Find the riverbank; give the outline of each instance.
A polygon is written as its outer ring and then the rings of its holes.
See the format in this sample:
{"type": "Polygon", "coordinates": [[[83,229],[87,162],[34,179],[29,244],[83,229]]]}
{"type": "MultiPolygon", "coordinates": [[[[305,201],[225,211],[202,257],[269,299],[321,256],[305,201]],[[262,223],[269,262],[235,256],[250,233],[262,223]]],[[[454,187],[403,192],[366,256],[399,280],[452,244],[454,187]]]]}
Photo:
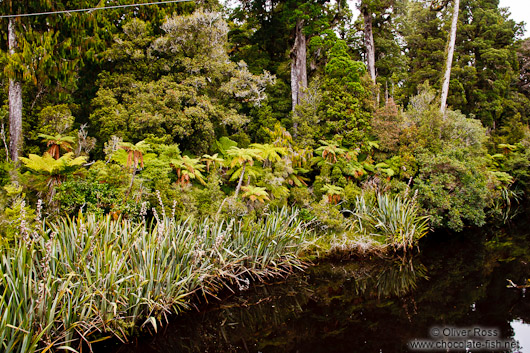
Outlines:
{"type": "Polygon", "coordinates": [[[298,257],[306,232],[295,211],[284,209],[254,220],[209,221],[178,220],[162,215],[150,225],[123,220],[115,221],[110,216],[102,217],[89,216],[60,222],[24,233],[13,246],[4,248],[2,252],[0,293],[0,341],[4,352],[60,351],[68,347],[75,348],[113,337],[126,342],[128,338],[143,329],[155,332],[168,317],[186,310],[190,304],[189,298],[198,291],[212,296],[226,283],[242,287],[249,286],[249,281],[285,274],[302,265],[298,257]]]}
{"type": "Polygon", "coordinates": [[[302,221],[297,210],[287,208],[266,213],[261,216],[227,220],[176,220],[174,216],[156,214],[152,222],[143,221],[115,220],[110,216],[81,215],[74,219],[65,219],[49,224],[39,221],[30,230],[24,223],[14,244],[6,245],[2,250],[0,298],[0,342],[6,352],[35,352],[43,349],[51,351],[77,348],[114,337],[124,342],[141,331],[156,332],[170,317],[191,307],[193,295],[214,296],[222,287],[249,288],[250,282],[287,274],[304,266],[304,261],[326,257],[338,251],[358,251],[360,245],[366,251],[384,251],[410,248],[428,231],[426,219],[418,215],[418,210],[413,201],[382,195],[369,200],[359,196],[355,212],[343,219],[343,232],[321,231],[324,225],[313,219],[309,222],[302,221]]]}
{"type": "MultiPolygon", "coordinates": [[[[420,242],[421,251],[407,258],[404,263],[401,259],[355,256],[346,261],[324,260],[287,278],[254,285],[248,290],[229,295],[200,308],[200,312],[193,311],[176,317],[163,330],[153,337],[143,337],[126,346],[108,341],[94,348],[94,353],[107,353],[242,352],[285,353],[291,352],[332,353],[350,353],[353,346],[357,352],[410,352],[406,344],[413,339],[431,339],[429,327],[493,327],[499,330],[498,340],[510,341],[528,337],[530,297],[520,289],[508,286],[507,278],[518,284],[524,283],[530,274],[530,235],[527,221],[522,217],[508,227],[473,228],[456,235],[441,231],[430,234],[420,242]]],[[[530,347],[522,341],[523,349],[517,351],[525,353],[530,347]]]]}

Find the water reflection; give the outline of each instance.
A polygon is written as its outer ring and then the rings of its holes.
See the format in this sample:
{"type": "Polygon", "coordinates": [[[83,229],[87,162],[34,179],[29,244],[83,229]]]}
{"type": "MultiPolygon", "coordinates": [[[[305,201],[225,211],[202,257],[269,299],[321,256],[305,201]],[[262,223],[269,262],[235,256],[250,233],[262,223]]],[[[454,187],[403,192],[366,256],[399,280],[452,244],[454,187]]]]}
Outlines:
{"type": "MultiPolygon", "coordinates": [[[[201,313],[191,313],[174,321],[154,338],[144,338],[133,344],[116,348],[99,347],[98,352],[157,352],[161,353],[206,352],[407,352],[407,342],[413,339],[429,338],[429,328],[437,326],[472,327],[493,327],[499,329],[502,338],[521,337],[529,337],[528,328],[523,322],[530,322],[529,300],[521,288],[508,288],[508,279],[516,284],[524,284],[530,274],[530,249],[528,227],[522,225],[520,229],[473,231],[457,236],[434,234],[421,246],[422,252],[412,259],[380,260],[355,259],[338,263],[325,262],[276,284],[257,286],[230,299],[207,307],[201,313]]],[[[523,343],[524,352],[530,352],[530,343],[523,343]]]]}

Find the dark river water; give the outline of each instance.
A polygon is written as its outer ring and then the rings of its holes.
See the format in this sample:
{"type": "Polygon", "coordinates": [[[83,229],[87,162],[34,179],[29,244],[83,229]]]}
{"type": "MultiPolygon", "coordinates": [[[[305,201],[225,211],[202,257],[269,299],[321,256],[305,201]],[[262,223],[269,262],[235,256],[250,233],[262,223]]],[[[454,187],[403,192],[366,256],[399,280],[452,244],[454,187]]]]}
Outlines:
{"type": "Polygon", "coordinates": [[[351,257],[347,259],[328,260],[310,267],[305,272],[294,274],[285,279],[266,284],[253,284],[249,290],[225,296],[223,300],[201,306],[201,312],[192,312],[178,317],[163,328],[153,337],[142,337],[127,345],[106,344],[94,350],[99,353],[118,353],[242,352],[299,352],[303,353],[332,352],[410,352],[415,343],[418,352],[438,351],[445,352],[475,352],[530,352],[530,290],[513,287],[523,285],[530,277],[530,222],[523,218],[510,227],[469,230],[460,234],[430,234],[420,245],[421,251],[413,256],[391,259],[351,257]]]}

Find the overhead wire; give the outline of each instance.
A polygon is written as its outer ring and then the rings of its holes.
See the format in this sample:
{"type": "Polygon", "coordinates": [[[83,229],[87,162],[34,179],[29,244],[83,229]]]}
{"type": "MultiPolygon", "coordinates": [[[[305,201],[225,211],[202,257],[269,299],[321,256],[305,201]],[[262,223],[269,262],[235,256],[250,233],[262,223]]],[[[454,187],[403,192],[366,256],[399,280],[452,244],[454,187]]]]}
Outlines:
{"type": "Polygon", "coordinates": [[[166,1],[161,1],[145,3],[141,3],[118,5],[106,6],[102,7],[98,7],[79,9],[74,9],[53,11],[32,13],[18,14],[0,15],[0,19],[3,18],[11,18],[26,17],[39,16],[50,15],[63,14],[83,12],[90,12],[102,10],[117,9],[122,8],[143,6],[154,5],[160,5],[173,3],[188,2],[195,0],[164,0],[166,1]]]}

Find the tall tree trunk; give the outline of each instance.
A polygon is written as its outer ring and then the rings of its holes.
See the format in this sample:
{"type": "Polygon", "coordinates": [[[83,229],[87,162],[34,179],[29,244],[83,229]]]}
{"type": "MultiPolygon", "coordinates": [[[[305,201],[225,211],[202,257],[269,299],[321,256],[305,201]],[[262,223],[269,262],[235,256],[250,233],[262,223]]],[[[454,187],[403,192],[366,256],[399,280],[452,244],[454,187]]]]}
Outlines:
{"type": "Polygon", "coordinates": [[[454,0],[454,6],[450,37],[446,65],[441,97],[441,104],[440,111],[445,115],[446,104],[449,88],[452,64],[455,46],[457,26],[459,10],[459,6],[460,0],[454,0]]]}
{"type": "MultiPolygon", "coordinates": [[[[18,161],[19,151],[22,145],[22,84],[14,78],[10,78],[9,83],[9,93],[8,97],[9,103],[10,140],[9,144],[10,156],[14,162],[18,161]]],[[[14,56],[17,45],[17,42],[15,28],[15,19],[10,17],[8,24],[8,40],[9,54],[14,56]]]]}
{"type": "Polygon", "coordinates": [[[237,198],[242,185],[243,180],[245,172],[246,165],[246,161],[245,161],[242,166],[242,169],[238,184],[236,188],[234,198],[237,198]]]}
{"type": "Polygon", "coordinates": [[[372,23],[372,14],[366,6],[362,6],[362,11],[364,22],[364,42],[366,50],[367,60],[367,64],[370,77],[375,85],[376,80],[375,61],[375,48],[373,36],[372,23]]]}
{"type": "Polygon", "coordinates": [[[389,97],[388,82],[389,81],[385,80],[385,105],[388,104],[389,97]]]}
{"type": "Polygon", "coordinates": [[[376,85],[375,55],[375,46],[373,37],[372,20],[372,13],[367,6],[362,6],[361,9],[363,15],[364,25],[364,42],[366,50],[367,65],[370,77],[374,85],[373,97],[375,97],[377,106],[379,106],[380,97],[379,96],[379,91],[376,85]]]}
{"type": "Polygon", "coordinates": [[[133,172],[130,184],[127,192],[125,198],[125,200],[127,200],[131,191],[132,190],[135,178],[135,177],[137,170],[136,166],[134,164],[133,168],[133,172]]]}
{"type": "MultiPolygon", "coordinates": [[[[291,81],[292,103],[292,110],[295,111],[296,106],[301,103],[306,88],[307,90],[307,58],[306,37],[303,31],[303,20],[298,18],[295,29],[295,41],[290,55],[291,57],[291,81]]],[[[293,125],[295,133],[296,135],[297,125],[296,120],[293,125]]]]}

